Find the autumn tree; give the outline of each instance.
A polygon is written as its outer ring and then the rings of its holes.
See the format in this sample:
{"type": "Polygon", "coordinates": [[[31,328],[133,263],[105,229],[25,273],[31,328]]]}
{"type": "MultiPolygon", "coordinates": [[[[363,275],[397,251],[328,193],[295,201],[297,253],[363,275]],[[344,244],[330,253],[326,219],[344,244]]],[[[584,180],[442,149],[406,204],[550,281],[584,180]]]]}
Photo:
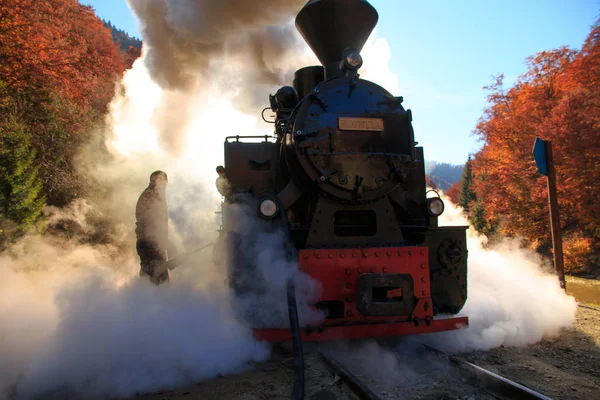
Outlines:
{"type": "Polygon", "coordinates": [[[114,95],[116,81],[125,69],[125,59],[112,39],[110,31],[96,15],[91,7],[81,5],[77,0],[1,0],[0,15],[0,65],[1,97],[10,101],[0,102],[0,114],[12,110],[18,114],[31,133],[31,144],[37,151],[41,177],[44,183],[44,192],[50,205],[63,206],[84,193],[83,181],[76,171],[75,159],[83,143],[89,141],[93,126],[102,123],[108,104],[114,95]]]}
{"type": "Polygon", "coordinates": [[[476,133],[484,143],[482,150],[472,160],[472,189],[476,196],[479,209],[471,208],[471,221],[489,229],[494,226],[499,234],[523,237],[529,246],[550,256],[551,244],[545,179],[537,170],[531,154],[532,145],[536,137],[552,141],[558,178],[558,189],[567,268],[572,271],[588,269],[599,261],[595,255],[600,249],[600,232],[596,224],[600,217],[600,204],[595,192],[595,184],[600,178],[600,78],[599,28],[596,24],[580,52],[564,47],[554,50],[541,52],[527,59],[527,72],[509,89],[504,88],[501,75],[487,88],[489,104],[477,126],[476,133]]]}
{"type": "Polygon", "coordinates": [[[33,95],[41,89],[50,89],[78,102],[82,106],[88,106],[98,97],[112,96],[114,82],[124,69],[124,62],[112,40],[110,31],[104,27],[102,21],[96,17],[91,7],[82,5],[76,0],[2,0],[0,11],[0,77],[10,87],[33,95]]]}
{"type": "Polygon", "coordinates": [[[77,0],[0,0],[0,113],[1,123],[0,151],[2,155],[0,162],[0,242],[6,241],[11,231],[24,231],[39,218],[45,200],[50,205],[65,206],[74,199],[85,195],[89,185],[78,172],[77,158],[86,143],[103,141],[92,135],[100,131],[108,105],[114,95],[116,82],[125,70],[126,59],[131,63],[139,54],[132,49],[129,54],[122,54],[112,40],[111,32],[95,14],[91,7],[81,5],[77,0]]]}
{"type": "Polygon", "coordinates": [[[141,49],[131,46],[128,50],[127,49],[123,55],[125,60],[125,64],[127,69],[131,69],[136,60],[141,57],[141,49]]]}
{"type": "Polygon", "coordinates": [[[452,203],[457,205],[459,203],[460,193],[460,189],[462,184],[462,180],[460,180],[456,182],[445,192],[445,195],[449,198],[452,203]]]}
{"type": "Polygon", "coordinates": [[[427,175],[425,177],[426,182],[426,186],[431,189],[435,190],[438,189],[438,188],[435,182],[427,175]]]}

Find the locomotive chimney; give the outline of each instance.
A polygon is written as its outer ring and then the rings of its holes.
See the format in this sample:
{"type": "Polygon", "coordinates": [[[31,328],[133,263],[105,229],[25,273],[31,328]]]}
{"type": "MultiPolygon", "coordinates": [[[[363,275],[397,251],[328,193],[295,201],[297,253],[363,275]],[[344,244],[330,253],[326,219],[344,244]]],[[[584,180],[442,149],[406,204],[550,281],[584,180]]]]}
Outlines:
{"type": "Polygon", "coordinates": [[[296,26],[298,30],[325,68],[325,79],[342,74],[340,64],[345,50],[350,49],[360,52],[377,23],[378,19],[377,11],[365,0],[310,0],[298,14],[296,18],[296,26]]]}

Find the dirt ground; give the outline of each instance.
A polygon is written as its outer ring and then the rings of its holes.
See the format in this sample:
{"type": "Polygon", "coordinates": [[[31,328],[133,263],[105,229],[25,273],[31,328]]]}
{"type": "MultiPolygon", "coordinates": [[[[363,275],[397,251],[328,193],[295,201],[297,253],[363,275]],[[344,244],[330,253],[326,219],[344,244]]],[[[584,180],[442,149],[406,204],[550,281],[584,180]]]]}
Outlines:
{"type": "Polygon", "coordinates": [[[579,277],[567,276],[566,279],[567,289],[567,293],[575,297],[580,302],[600,308],[600,276],[595,279],[588,279],[579,277]]]}
{"type": "MultiPolygon", "coordinates": [[[[286,344],[273,349],[273,356],[265,363],[256,365],[253,371],[234,376],[227,376],[204,382],[179,390],[165,392],[137,397],[136,400],[190,400],[194,399],[211,400],[249,400],[290,399],[293,387],[294,365],[291,347],[286,344]]],[[[305,400],[360,400],[343,382],[330,371],[315,351],[311,351],[311,346],[304,346],[305,364],[305,400]]]]}
{"type": "Polygon", "coordinates": [[[577,319],[573,328],[565,329],[559,337],[545,340],[535,345],[523,348],[499,348],[484,352],[477,352],[461,356],[465,359],[540,392],[553,399],[586,400],[600,399],[600,308],[587,308],[579,307],[577,319]]]}
{"type": "MultiPolygon", "coordinates": [[[[600,308],[587,308],[579,307],[575,327],[564,330],[559,337],[545,340],[535,345],[523,348],[499,348],[484,352],[476,352],[460,355],[465,359],[540,392],[554,399],[585,400],[600,399],[600,308]]],[[[290,399],[293,381],[293,359],[290,347],[285,345],[273,350],[273,357],[266,363],[256,365],[253,371],[235,376],[222,377],[178,390],[137,397],[136,400],[150,400],[233,399],[245,400],[254,399],[290,399]]],[[[315,400],[353,400],[358,399],[343,382],[331,372],[308,343],[305,349],[306,381],[306,399],[315,400]]],[[[466,395],[459,393],[447,393],[445,397],[434,396],[437,399],[480,399],[477,395],[466,395]]],[[[383,398],[406,398],[406,393],[402,394],[396,390],[384,394],[383,398]]],[[[413,398],[430,398],[418,396],[413,398]]]]}

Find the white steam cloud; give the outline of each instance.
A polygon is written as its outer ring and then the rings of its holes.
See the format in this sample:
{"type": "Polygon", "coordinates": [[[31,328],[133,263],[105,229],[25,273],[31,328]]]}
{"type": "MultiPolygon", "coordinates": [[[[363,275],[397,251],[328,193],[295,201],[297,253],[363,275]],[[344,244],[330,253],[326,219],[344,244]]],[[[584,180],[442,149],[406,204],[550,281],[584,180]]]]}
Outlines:
{"type": "MultiPolygon", "coordinates": [[[[435,344],[449,351],[484,350],[501,346],[522,346],[535,343],[546,337],[558,334],[560,330],[573,324],[577,310],[577,304],[574,298],[566,294],[560,287],[557,277],[549,272],[549,268],[540,256],[530,250],[521,247],[518,240],[507,239],[493,246],[487,246],[487,238],[470,227],[468,231],[468,300],[459,315],[469,316],[469,329],[431,335],[435,344]]],[[[440,225],[469,225],[460,208],[450,205],[440,219],[440,225]]],[[[444,200],[449,205],[449,199],[444,200]]]]}
{"type": "Polygon", "coordinates": [[[255,114],[262,110],[271,90],[292,81],[294,71],[308,60],[316,60],[294,27],[293,18],[306,2],[305,0],[225,0],[221,1],[205,0],[128,0],[128,4],[140,20],[147,54],[145,60],[150,76],[164,91],[154,121],[159,131],[158,140],[164,149],[174,154],[180,154],[186,147],[186,136],[182,134],[189,126],[190,116],[198,111],[193,101],[201,91],[212,99],[226,95],[238,111],[255,114]]]}
{"type": "Polygon", "coordinates": [[[12,392],[17,398],[50,397],[64,398],[68,393],[83,394],[90,397],[130,396],[139,391],[152,391],[243,370],[249,361],[260,361],[268,358],[269,350],[264,344],[255,342],[248,327],[242,325],[234,318],[225,287],[216,283],[223,280],[220,273],[211,268],[205,257],[197,257],[183,269],[194,269],[195,280],[174,278],[171,284],[157,287],[144,280],[131,279],[137,268],[132,262],[128,271],[120,272],[114,265],[109,248],[73,246],[61,249],[54,243],[48,243],[38,238],[29,238],[22,244],[27,252],[14,261],[9,257],[1,257],[3,267],[1,315],[9,329],[2,331],[0,353],[1,388],[12,392]],[[19,294],[18,298],[6,296],[6,288],[9,293],[19,294]]]}

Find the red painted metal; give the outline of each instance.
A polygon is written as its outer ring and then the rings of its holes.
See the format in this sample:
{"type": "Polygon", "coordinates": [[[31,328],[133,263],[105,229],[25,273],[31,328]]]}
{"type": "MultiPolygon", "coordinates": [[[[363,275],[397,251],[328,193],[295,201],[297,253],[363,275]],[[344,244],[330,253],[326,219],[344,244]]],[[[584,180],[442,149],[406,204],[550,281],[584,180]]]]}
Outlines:
{"type": "MultiPolygon", "coordinates": [[[[318,301],[330,301],[344,304],[344,312],[340,317],[327,319],[317,328],[303,329],[301,333],[302,341],[322,341],[419,334],[461,329],[468,327],[468,317],[463,317],[434,320],[430,286],[430,277],[428,259],[428,248],[421,246],[405,247],[350,249],[329,249],[303,250],[299,252],[299,269],[322,284],[322,293],[318,301]],[[410,315],[384,316],[364,316],[358,311],[356,297],[356,284],[358,277],[363,274],[409,274],[413,280],[414,295],[416,299],[415,306],[410,315]]],[[[278,329],[264,328],[253,330],[255,339],[272,342],[291,341],[290,329],[278,329]]],[[[405,294],[402,289],[392,289],[387,292],[387,298],[400,297],[405,294]]]]}
{"type": "Polygon", "coordinates": [[[387,291],[386,296],[388,299],[392,299],[396,297],[402,297],[403,292],[402,288],[398,288],[400,289],[391,290],[387,291]]]}
{"type": "MultiPolygon", "coordinates": [[[[303,250],[299,252],[299,268],[303,271],[322,284],[322,294],[319,301],[340,301],[344,303],[344,317],[326,320],[324,326],[334,326],[382,322],[398,322],[415,321],[423,323],[433,320],[433,310],[430,291],[430,278],[428,260],[428,248],[421,246],[407,247],[373,248],[355,249],[331,249],[303,250]],[[417,302],[411,316],[392,316],[378,317],[361,315],[357,309],[356,294],[356,279],[362,274],[368,273],[387,274],[411,274],[414,284],[414,292],[417,302]]],[[[394,291],[391,295],[398,295],[400,292],[394,291]]]]}
{"type": "MultiPolygon", "coordinates": [[[[309,332],[305,330],[301,330],[301,339],[304,341],[323,341],[340,340],[357,339],[373,337],[386,337],[437,332],[460,329],[464,329],[468,327],[468,317],[456,317],[458,318],[441,319],[431,321],[429,325],[422,323],[417,326],[411,322],[355,325],[347,326],[334,326],[325,328],[322,332],[317,331],[309,332]]],[[[258,340],[272,342],[283,342],[292,340],[290,329],[254,329],[254,337],[258,340]]]]}

